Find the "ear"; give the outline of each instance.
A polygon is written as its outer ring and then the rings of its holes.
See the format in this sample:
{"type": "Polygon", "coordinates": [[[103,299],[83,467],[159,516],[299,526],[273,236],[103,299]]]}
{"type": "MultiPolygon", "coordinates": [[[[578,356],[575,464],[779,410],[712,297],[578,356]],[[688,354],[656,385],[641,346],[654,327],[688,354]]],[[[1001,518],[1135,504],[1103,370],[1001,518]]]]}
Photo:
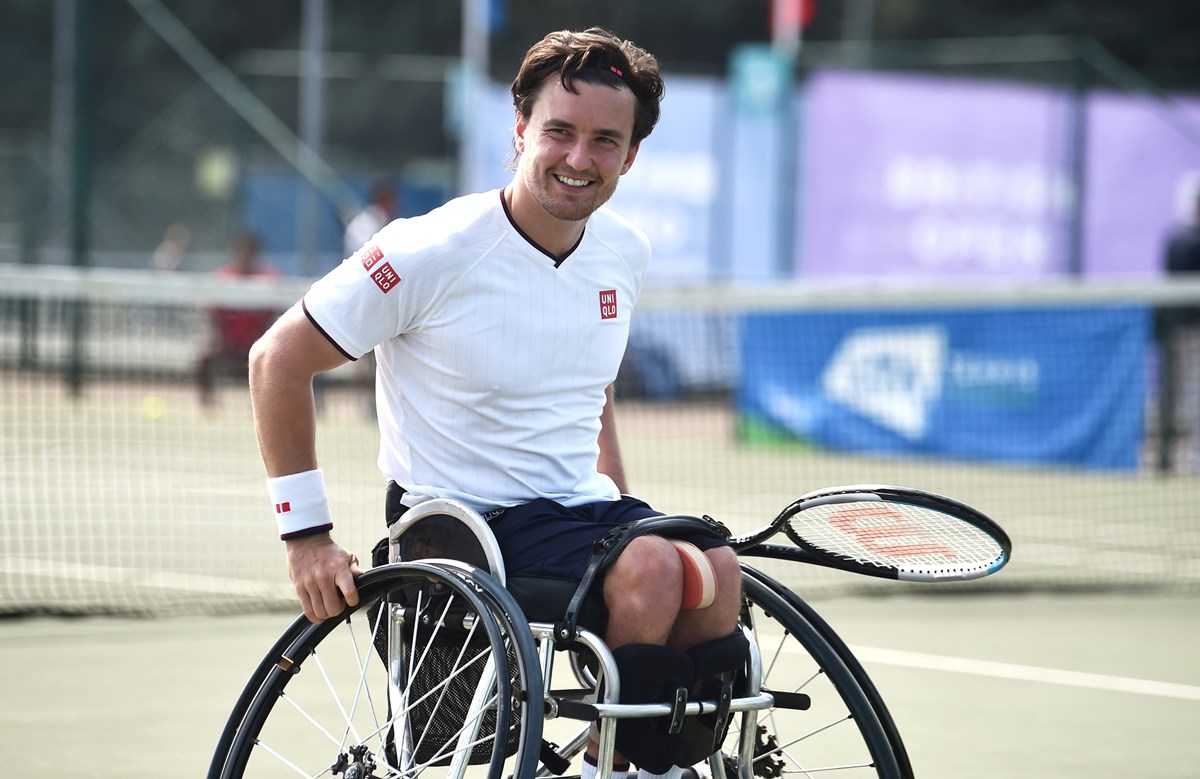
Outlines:
{"type": "Polygon", "coordinates": [[[632,145],[627,153],[624,163],[621,170],[621,175],[624,175],[632,166],[640,147],[640,141],[637,143],[632,145]]]}
{"type": "Polygon", "coordinates": [[[519,110],[515,112],[514,138],[513,141],[515,149],[518,154],[523,154],[525,147],[524,136],[528,125],[527,121],[519,110]]]}

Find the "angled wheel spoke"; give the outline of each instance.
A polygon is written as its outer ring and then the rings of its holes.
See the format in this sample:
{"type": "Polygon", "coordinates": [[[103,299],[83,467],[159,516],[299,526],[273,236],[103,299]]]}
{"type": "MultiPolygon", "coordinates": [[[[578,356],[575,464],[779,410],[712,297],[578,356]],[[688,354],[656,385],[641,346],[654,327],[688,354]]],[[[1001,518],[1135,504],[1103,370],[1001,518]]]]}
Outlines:
{"type": "Polygon", "coordinates": [[[848,652],[839,640],[831,642],[827,626],[811,621],[805,605],[794,594],[751,569],[745,569],[743,621],[752,629],[758,646],[762,672],[761,684],[764,689],[804,694],[808,708],[773,708],[758,715],[753,733],[742,734],[732,727],[721,750],[731,771],[745,759],[755,779],[776,779],[782,776],[822,776],[831,774],[882,779],[912,779],[901,771],[892,740],[881,724],[876,702],[865,694],[843,653],[848,652]],[[748,755],[739,754],[744,745],[754,744],[748,755]]]}

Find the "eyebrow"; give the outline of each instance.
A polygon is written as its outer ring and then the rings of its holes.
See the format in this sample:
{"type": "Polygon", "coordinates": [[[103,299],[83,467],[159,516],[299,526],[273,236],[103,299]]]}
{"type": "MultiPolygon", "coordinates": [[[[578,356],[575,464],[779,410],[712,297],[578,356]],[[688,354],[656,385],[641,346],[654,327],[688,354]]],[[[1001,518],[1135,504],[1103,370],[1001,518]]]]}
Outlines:
{"type": "MultiPolygon", "coordinates": [[[[598,128],[593,135],[609,137],[619,140],[624,140],[627,134],[622,131],[617,129],[603,128],[598,128]]],[[[553,127],[573,130],[578,129],[574,124],[563,119],[549,118],[543,122],[543,126],[553,127]]]]}

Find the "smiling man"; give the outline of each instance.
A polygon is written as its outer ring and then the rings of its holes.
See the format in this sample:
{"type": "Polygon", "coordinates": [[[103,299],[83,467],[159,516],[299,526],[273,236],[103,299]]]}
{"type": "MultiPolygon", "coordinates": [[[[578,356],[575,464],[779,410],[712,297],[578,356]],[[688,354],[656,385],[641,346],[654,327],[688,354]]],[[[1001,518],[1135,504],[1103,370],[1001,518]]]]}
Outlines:
{"type": "MultiPolygon", "coordinates": [[[[594,541],[622,523],[661,514],[627,492],[614,421],[612,386],[626,347],[630,320],[651,255],[646,235],[604,207],[657,121],[663,85],[655,57],[602,29],[585,31],[552,33],[529,49],[513,85],[515,176],[505,189],[460,197],[421,217],[394,220],[312,288],[255,346],[250,363],[254,418],[290,574],[308,618],[320,622],[356,602],[357,559],[332,539],[333,522],[316,454],[312,377],[373,350],[377,360],[377,404],[381,437],[379,464],[387,480],[387,522],[426,500],[452,497],[487,516],[510,574],[577,580],[583,576],[594,541]]],[[[723,542],[707,536],[691,538],[690,558],[664,537],[641,536],[631,541],[604,576],[603,595],[610,615],[605,636],[621,664],[623,691],[658,682],[647,669],[713,666],[713,657],[728,657],[740,603],[740,573],[736,556],[723,542]],[[705,608],[683,609],[684,565],[698,565],[716,584],[715,596],[705,608]]],[[[654,739],[634,759],[644,771],[679,773],[654,739]]],[[[635,745],[637,728],[621,725],[617,746],[635,745]]]]}

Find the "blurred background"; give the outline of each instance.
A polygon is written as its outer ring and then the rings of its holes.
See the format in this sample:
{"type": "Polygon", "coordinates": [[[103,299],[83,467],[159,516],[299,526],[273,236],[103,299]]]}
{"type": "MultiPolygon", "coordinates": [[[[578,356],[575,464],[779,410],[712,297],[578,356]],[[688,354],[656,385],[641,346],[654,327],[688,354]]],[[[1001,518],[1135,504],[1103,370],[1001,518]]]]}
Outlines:
{"type": "MultiPolygon", "coordinates": [[[[315,278],[355,251],[372,201],[392,218],[420,214],[463,192],[505,185],[513,120],[507,88],[527,47],[552,29],[606,26],[657,54],[668,84],[662,119],[611,203],[650,234],[656,256],[618,387],[626,403],[622,424],[634,490],[669,511],[713,514],[741,532],[765,523],[796,495],[833,483],[896,482],[950,494],[991,514],[1014,534],[1015,564],[989,587],[1195,591],[1200,580],[1200,342],[1196,338],[1200,277],[1166,274],[1167,243],[1200,217],[1200,5],[1182,0],[978,0],[710,0],[586,3],[551,0],[200,2],[181,0],[6,0],[0,8],[0,571],[0,611],[159,612],[294,607],[262,484],[242,372],[248,343],[315,278]]],[[[322,454],[341,530],[362,558],[383,529],[369,366],[349,365],[318,385],[322,454]]],[[[843,592],[869,586],[841,575],[788,571],[779,574],[811,591],[843,592]]]]}
{"type": "Polygon", "coordinates": [[[237,228],[259,230],[267,253],[288,273],[320,273],[342,259],[342,227],[366,200],[371,180],[386,179],[397,187],[397,216],[421,213],[454,195],[505,178],[509,109],[503,94],[526,48],[551,28],[609,27],[654,51],[671,80],[662,136],[646,149],[657,154],[636,189],[651,188],[679,213],[655,230],[672,255],[672,274],[706,278],[858,274],[1044,276],[1100,273],[1157,274],[1164,231],[1180,216],[1195,180],[1200,53],[1194,44],[1200,10],[1180,0],[952,3],[947,0],[785,0],[772,18],[772,0],[581,4],[550,0],[470,0],[442,3],[294,1],[253,5],[99,0],[11,0],[4,5],[0,39],[5,75],[0,112],[0,261],[38,264],[71,261],[71,235],[82,231],[86,265],[143,268],[173,224],[189,230],[187,270],[215,268],[237,228]],[[861,256],[882,245],[909,250],[868,265],[861,256]],[[875,245],[851,228],[864,223],[876,226],[875,245]]]}

